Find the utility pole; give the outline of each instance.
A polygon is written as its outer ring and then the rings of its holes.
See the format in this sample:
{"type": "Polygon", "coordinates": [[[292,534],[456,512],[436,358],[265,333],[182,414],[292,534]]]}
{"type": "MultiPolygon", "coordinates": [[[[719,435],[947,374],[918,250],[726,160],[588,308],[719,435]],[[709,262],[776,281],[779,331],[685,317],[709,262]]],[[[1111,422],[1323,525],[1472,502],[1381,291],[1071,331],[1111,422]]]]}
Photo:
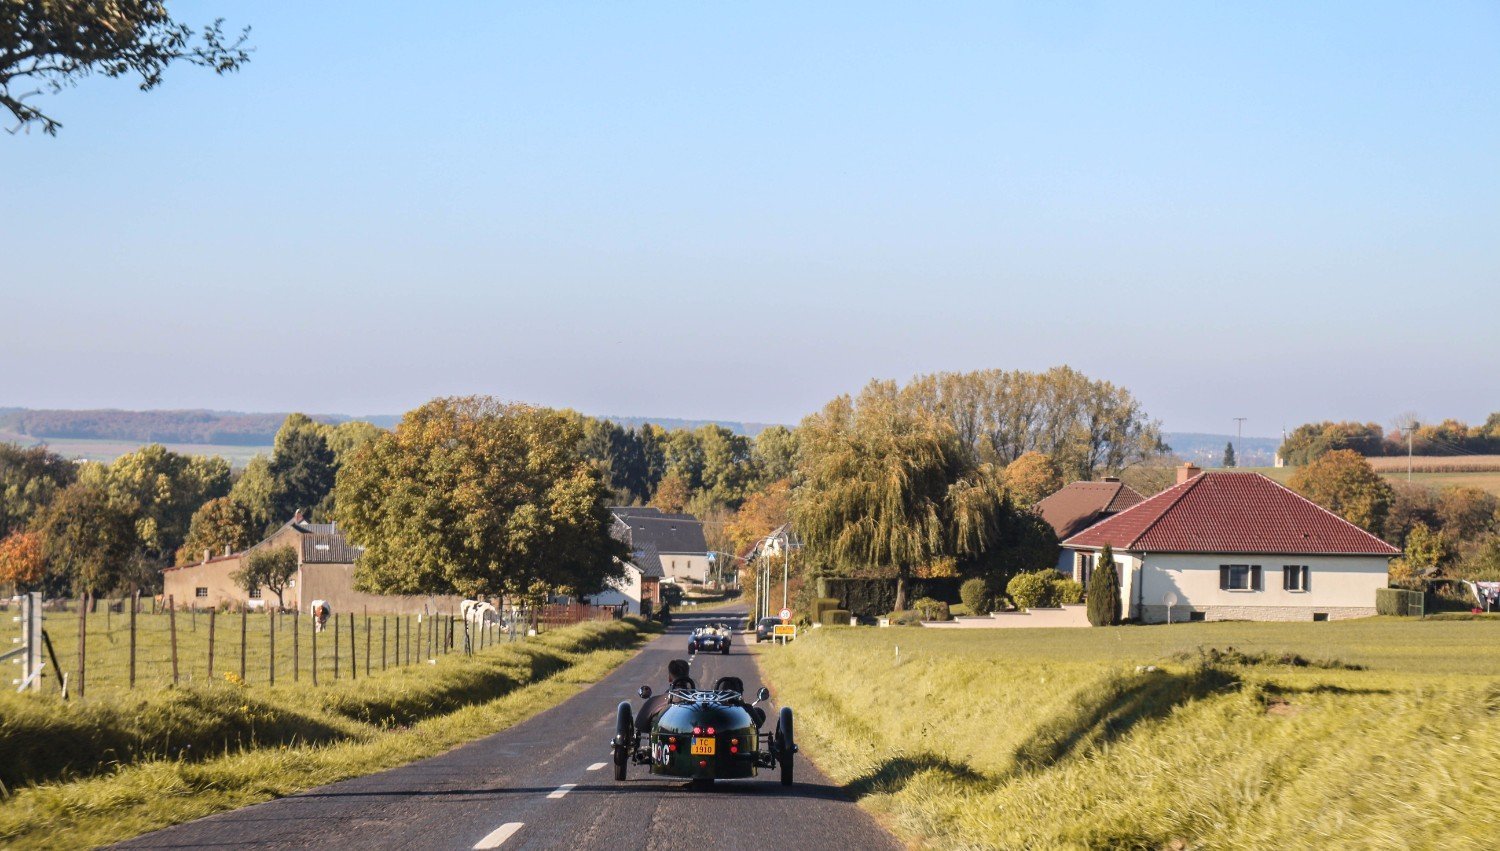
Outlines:
{"type": "Polygon", "coordinates": [[[1242,423],[1248,419],[1245,417],[1235,417],[1234,419],[1237,424],[1237,440],[1242,438],[1242,423]]]}

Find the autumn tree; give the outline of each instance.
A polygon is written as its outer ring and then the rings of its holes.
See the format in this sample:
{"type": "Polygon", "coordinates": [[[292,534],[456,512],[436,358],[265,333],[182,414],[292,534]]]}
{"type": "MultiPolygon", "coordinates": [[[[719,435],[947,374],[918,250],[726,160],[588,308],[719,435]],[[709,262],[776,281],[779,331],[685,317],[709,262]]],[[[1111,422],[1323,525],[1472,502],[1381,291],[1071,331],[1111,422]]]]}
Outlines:
{"type": "Polygon", "coordinates": [[[764,489],[751,494],[745,501],[728,525],[727,533],[732,551],[736,554],[744,553],[755,543],[791,521],[791,482],[784,479],[768,486],[764,489]]]}
{"type": "Polygon", "coordinates": [[[188,564],[198,561],[206,550],[217,554],[227,548],[231,552],[241,551],[257,542],[262,529],[250,509],[231,495],[210,500],[202,505],[193,515],[186,540],[177,553],[177,565],[188,564]]]}
{"type": "Polygon", "coordinates": [[[1023,454],[1005,468],[1005,487],[1017,507],[1027,510],[1046,497],[1058,491],[1063,485],[1061,472],[1051,458],[1041,453],[1032,451],[1023,454]]]}
{"type": "Polygon", "coordinates": [[[288,416],[276,435],[267,471],[271,479],[270,509],[272,522],[279,524],[291,518],[298,509],[309,511],[319,505],[333,490],[337,473],[336,457],[328,442],[324,427],[303,414],[295,413],[288,416]]]}
{"type": "Polygon", "coordinates": [[[1385,436],[1383,428],[1375,423],[1339,422],[1307,423],[1296,428],[1287,436],[1277,451],[1287,464],[1298,466],[1308,464],[1328,453],[1341,450],[1350,450],[1362,456],[1377,456],[1385,453],[1385,436]]]}
{"type": "Polygon", "coordinates": [[[21,529],[47,506],[57,492],[72,483],[76,477],[76,465],[43,447],[22,448],[11,443],[0,443],[0,537],[21,529]]]}
{"type": "Polygon", "coordinates": [[[896,610],[906,608],[907,581],[916,566],[979,553],[994,545],[1003,507],[1003,487],[997,474],[975,463],[950,423],[928,411],[905,403],[893,382],[872,382],[854,399],[843,395],[803,421],[799,429],[798,473],[800,485],[793,499],[794,524],[810,555],[827,564],[848,569],[893,571],[897,577],[896,610]]]}
{"type": "Polygon", "coordinates": [[[795,432],[783,426],[775,425],[764,429],[753,439],[752,458],[757,473],[763,482],[770,484],[790,479],[795,470],[797,441],[795,432]]]}
{"type": "Polygon", "coordinates": [[[1410,568],[1418,572],[1435,570],[1450,563],[1455,558],[1455,552],[1450,540],[1443,532],[1434,530],[1423,524],[1417,524],[1407,536],[1402,557],[1410,568]]]}
{"type": "Polygon", "coordinates": [[[658,484],[656,490],[651,499],[651,505],[666,513],[680,513],[685,511],[692,494],[686,479],[677,473],[668,473],[658,484]]]}
{"type": "Polygon", "coordinates": [[[234,572],[231,578],[249,594],[259,589],[269,590],[276,595],[278,609],[285,608],[283,595],[288,584],[296,574],[299,564],[298,552],[291,545],[257,549],[248,554],[241,569],[234,572]]]}
{"type": "Polygon", "coordinates": [[[289,517],[273,519],[273,495],[276,487],[270,471],[270,459],[265,455],[257,455],[250,460],[234,482],[228,496],[247,508],[260,532],[268,532],[285,522],[289,517]]]}
{"type": "Polygon", "coordinates": [[[16,531],[0,540],[0,584],[12,584],[19,590],[29,590],[39,585],[43,580],[45,563],[41,537],[34,532],[16,531]]]}
{"type": "Polygon", "coordinates": [[[17,129],[38,126],[47,134],[55,135],[61,124],[33,104],[33,96],[46,92],[56,93],[91,75],[138,77],[140,90],[151,90],[161,83],[167,67],[177,62],[209,68],[220,74],[236,71],[249,60],[248,28],[235,37],[225,36],[221,19],[199,29],[174,20],[161,0],[9,0],[0,4],[0,102],[18,122],[17,129]]]}
{"type": "Polygon", "coordinates": [[[59,579],[68,583],[75,594],[106,592],[113,589],[125,573],[138,545],[135,524],[130,516],[113,502],[104,488],[79,482],[72,485],[58,494],[38,520],[36,530],[41,537],[46,560],[59,579]]]}
{"type": "Polygon", "coordinates": [[[612,559],[629,557],[623,545],[611,537],[610,493],[599,470],[578,451],[582,432],[575,421],[560,412],[481,397],[438,398],[405,415],[396,429],[369,442],[340,471],[337,484],[338,520],[353,543],[366,547],[356,567],[356,587],[380,593],[456,593],[473,597],[525,590],[540,582],[589,594],[622,570],[612,559]]]}
{"type": "Polygon", "coordinates": [[[189,531],[193,514],[207,501],[227,494],[230,488],[230,466],[223,458],[181,455],[158,444],[149,444],[136,451],[121,456],[107,465],[87,465],[80,475],[81,480],[102,488],[117,508],[133,519],[137,539],[147,558],[160,561],[170,560],[182,545],[189,531]]]}
{"type": "Polygon", "coordinates": [[[1297,469],[1288,483],[1291,489],[1358,526],[1377,535],[1381,535],[1394,497],[1392,486],[1376,473],[1367,460],[1357,452],[1345,449],[1327,452],[1310,463],[1297,469]]]}
{"type": "Polygon", "coordinates": [[[1467,542],[1476,540],[1482,536],[1500,529],[1500,498],[1486,491],[1477,488],[1462,486],[1450,486],[1438,492],[1435,510],[1436,523],[1453,542],[1467,542]]]}

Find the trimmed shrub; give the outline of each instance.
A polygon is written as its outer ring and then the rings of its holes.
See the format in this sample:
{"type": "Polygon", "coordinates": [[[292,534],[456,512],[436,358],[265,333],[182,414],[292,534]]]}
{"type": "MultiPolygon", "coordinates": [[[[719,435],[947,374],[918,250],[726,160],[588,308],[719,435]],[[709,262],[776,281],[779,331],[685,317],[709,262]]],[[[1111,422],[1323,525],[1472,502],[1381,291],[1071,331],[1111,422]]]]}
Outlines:
{"type": "Polygon", "coordinates": [[[823,612],[839,608],[841,603],[838,599],[825,597],[819,597],[814,600],[812,606],[811,621],[821,623],[823,612]]]}
{"type": "Polygon", "coordinates": [[[977,577],[965,581],[960,587],[960,599],[969,612],[976,614],[988,613],[992,605],[992,594],[988,583],[983,579],[977,577]]]}
{"type": "Polygon", "coordinates": [[[889,621],[892,626],[920,626],[923,619],[921,612],[913,610],[892,612],[889,616],[889,621]]]}
{"type": "Polygon", "coordinates": [[[949,607],[950,614],[955,618],[960,617],[971,616],[974,614],[968,606],[962,603],[952,604],[949,607]]]}
{"type": "Polygon", "coordinates": [[[826,626],[846,626],[850,624],[851,612],[844,609],[830,609],[822,612],[820,618],[820,623],[826,626]]]}
{"type": "Polygon", "coordinates": [[[915,601],[912,608],[922,615],[923,620],[936,621],[947,621],[952,620],[948,603],[925,597],[915,601]]]}
{"type": "Polygon", "coordinates": [[[1085,592],[1082,584],[1071,579],[1065,578],[1058,578],[1053,581],[1053,598],[1056,605],[1071,605],[1083,603],[1085,592]]]}
{"type": "MultiPolygon", "coordinates": [[[[820,597],[837,599],[840,608],[848,610],[862,617],[880,616],[895,609],[897,579],[893,578],[849,578],[823,577],[818,580],[818,592],[820,597]]],[[[957,577],[909,578],[906,583],[908,600],[926,597],[949,603],[961,602],[959,591],[963,580],[957,577]]]]}
{"type": "Polygon", "coordinates": [[[1087,614],[1090,624],[1094,626],[1110,626],[1117,625],[1121,622],[1120,579],[1118,569],[1113,558],[1112,548],[1107,545],[1101,550],[1087,590],[1087,614]]]}
{"type": "Polygon", "coordinates": [[[1423,614],[1424,607],[1423,592],[1393,588],[1382,588],[1376,590],[1376,605],[1377,613],[1381,615],[1404,616],[1415,616],[1423,614]]]}
{"type": "Polygon", "coordinates": [[[1011,579],[1006,588],[1007,593],[1018,608],[1026,609],[1051,606],[1054,584],[1044,571],[1020,573],[1011,579]]]}

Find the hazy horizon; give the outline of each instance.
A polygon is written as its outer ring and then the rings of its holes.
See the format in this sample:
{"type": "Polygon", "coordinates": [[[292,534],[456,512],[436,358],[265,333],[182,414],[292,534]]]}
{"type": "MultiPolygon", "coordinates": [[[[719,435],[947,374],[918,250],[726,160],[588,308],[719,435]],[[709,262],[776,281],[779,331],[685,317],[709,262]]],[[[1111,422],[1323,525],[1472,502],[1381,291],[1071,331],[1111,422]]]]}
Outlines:
{"type": "Polygon", "coordinates": [[[656,7],[447,4],[431,15],[394,3],[290,5],[196,0],[171,4],[180,20],[253,26],[254,60],[231,78],[175,67],[157,92],[98,77],[44,99],[62,134],[0,136],[0,406],[398,414],[435,396],[480,393],[602,414],[789,423],[871,380],[944,370],[1073,368],[1129,388],[1168,432],[1194,432],[1272,436],[1306,421],[1352,419],[1388,424],[1402,412],[1476,422],[1500,406],[1500,203],[1500,7],[1494,4],[1050,5],[656,7]]]}

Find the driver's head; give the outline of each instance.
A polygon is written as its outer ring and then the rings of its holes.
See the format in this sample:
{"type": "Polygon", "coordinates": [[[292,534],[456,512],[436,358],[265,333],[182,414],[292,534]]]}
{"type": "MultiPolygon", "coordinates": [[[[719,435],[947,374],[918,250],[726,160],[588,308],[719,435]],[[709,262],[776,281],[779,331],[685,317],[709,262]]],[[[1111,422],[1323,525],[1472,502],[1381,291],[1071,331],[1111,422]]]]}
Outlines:
{"type": "Polygon", "coordinates": [[[669,680],[674,682],[680,679],[687,678],[690,673],[690,667],[687,661],[680,659],[674,659],[669,662],[668,668],[669,680]]]}

